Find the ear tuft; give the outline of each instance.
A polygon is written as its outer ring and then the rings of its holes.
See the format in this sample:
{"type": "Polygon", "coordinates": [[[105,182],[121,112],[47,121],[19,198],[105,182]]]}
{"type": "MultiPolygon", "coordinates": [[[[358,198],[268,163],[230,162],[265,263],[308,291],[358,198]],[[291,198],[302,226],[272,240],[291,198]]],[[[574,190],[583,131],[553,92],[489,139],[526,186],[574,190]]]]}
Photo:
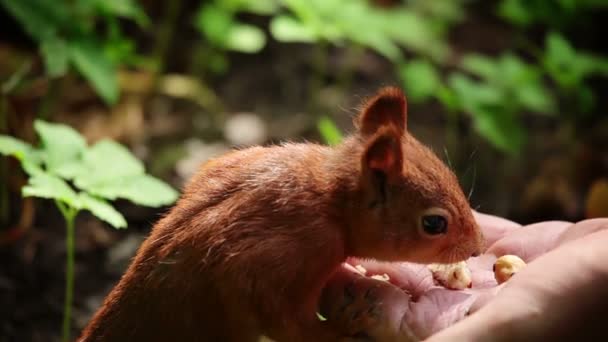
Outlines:
{"type": "Polygon", "coordinates": [[[398,176],[402,170],[402,160],[401,135],[397,129],[391,126],[383,126],[378,131],[371,139],[366,148],[363,159],[363,166],[364,170],[368,170],[374,172],[380,172],[391,178],[398,176]]]}
{"type": "Polygon", "coordinates": [[[361,113],[358,118],[357,126],[362,135],[367,136],[374,134],[381,127],[390,125],[396,128],[400,135],[404,134],[406,129],[407,103],[405,96],[399,87],[384,87],[378,91],[376,95],[367,101],[361,113]]]}

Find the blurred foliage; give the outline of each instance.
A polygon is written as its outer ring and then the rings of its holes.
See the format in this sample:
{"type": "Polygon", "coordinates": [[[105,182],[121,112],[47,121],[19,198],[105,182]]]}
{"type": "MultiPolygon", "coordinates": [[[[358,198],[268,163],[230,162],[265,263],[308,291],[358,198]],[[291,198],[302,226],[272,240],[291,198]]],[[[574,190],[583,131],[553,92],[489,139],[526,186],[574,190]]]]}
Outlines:
{"type": "MultiPolygon", "coordinates": [[[[282,42],[302,42],[307,43],[326,42],[341,46],[356,44],[375,51],[392,61],[397,62],[402,58],[401,47],[407,47],[418,53],[440,60],[445,57],[447,47],[444,41],[445,26],[436,25],[436,21],[427,19],[420,11],[416,11],[403,6],[388,10],[372,6],[368,0],[354,0],[350,1],[334,0],[285,0],[281,3],[288,9],[288,13],[276,15],[270,23],[270,31],[275,39],[282,42]]],[[[446,20],[458,17],[446,15],[446,20]]],[[[448,3],[443,0],[436,3],[448,3]]]]}
{"type": "Polygon", "coordinates": [[[593,76],[608,76],[608,58],[598,56],[575,50],[571,44],[561,35],[552,31],[547,36],[544,52],[540,58],[539,62],[544,68],[548,75],[566,98],[573,98],[576,103],[576,107],[583,113],[590,111],[595,104],[595,96],[591,88],[586,82],[593,76]]]}
{"type": "MultiPolygon", "coordinates": [[[[477,132],[497,148],[512,155],[519,153],[525,144],[527,134],[522,121],[528,114],[555,115],[571,118],[594,109],[595,95],[587,82],[593,77],[607,75],[607,58],[577,50],[559,30],[583,13],[606,6],[606,1],[596,0],[525,1],[521,0],[505,0],[498,2],[497,13],[523,33],[529,26],[540,24],[548,27],[543,47],[530,42],[524,50],[534,59],[525,58],[519,50],[505,51],[497,56],[486,56],[470,52],[456,61],[445,37],[452,27],[466,19],[468,1],[439,0],[435,1],[413,0],[398,2],[388,9],[374,4],[369,0],[214,0],[201,3],[193,17],[193,23],[203,39],[200,57],[204,69],[221,74],[230,71],[228,52],[258,54],[266,47],[269,37],[283,44],[295,43],[372,51],[392,62],[410,100],[414,103],[438,101],[450,115],[468,114],[477,132]],[[248,19],[252,16],[267,19],[267,27],[248,19]],[[562,97],[569,103],[565,110],[560,106],[562,97]]],[[[16,18],[23,28],[37,43],[49,78],[61,77],[72,67],[87,79],[106,103],[113,104],[118,100],[117,68],[121,66],[143,66],[147,62],[136,53],[135,41],[123,34],[119,20],[135,21],[141,28],[146,28],[150,20],[135,0],[59,0],[0,0],[5,9],[16,18]]],[[[320,81],[328,71],[324,67],[325,55],[315,62],[315,77],[320,81]]],[[[324,137],[333,136],[325,116],[318,125],[324,137]]]]}
{"type": "Polygon", "coordinates": [[[51,78],[63,77],[71,66],[91,83],[93,87],[106,103],[115,104],[119,95],[116,69],[117,65],[124,64],[128,65],[141,63],[140,58],[136,57],[134,41],[122,35],[118,19],[123,18],[133,20],[143,27],[149,24],[149,19],[134,0],[79,0],[75,1],[61,0],[0,0],[0,4],[21,24],[23,28],[37,43],[45,63],[47,75],[51,78]],[[102,35],[97,28],[98,23],[104,24],[105,31],[102,35]]]}
{"type": "MultiPolygon", "coordinates": [[[[441,72],[440,68],[445,66],[423,59],[415,59],[408,61],[399,68],[399,75],[410,100],[415,103],[420,103],[435,99],[440,102],[448,113],[461,112],[470,115],[474,127],[478,133],[500,150],[517,156],[525,145],[528,134],[522,121],[527,114],[557,116],[567,121],[592,110],[595,103],[595,96],[590,86],[586,82],[595,76],[608,76],[607,67],[608,59],[576,50],[562,34],[550,29],[546,36],[544,49],[531,43],[527,52],[536,57],[531,61],[525,61],[516,51],[507,51],[498,56],[486,56],[473,53],[464,55],[460,60],[456,70],[452,69],[448,72],[441,72]],[[575,104],[561,108],[559,99],[565,99],[575,104]]],[[[516,1],[504,1],[500,6],[517,2],[519,6],[532,3],[541,3],[547,5],[547,1],[520,2],[516,1]]],[[[600,2],[589,1],[586,6],[601,6],[600,2]]],[[[530,13],[527,9],[521,8],[523,12],[530,13]]]]}
{"type": "Polygon", "coordinates": [[[460,62],[461,71],[455,71],[449,74],[445,83],[440,79],[439,72],[432,64],[426,61],[416,60],[407,63],[401,70],[401,76],[405,87],[408,91],[410,101],[419,102],[435,97],[450,112],[464,112],[470,114],[477,132],[487,139],[498,148],[510,153],[516,153],[522,147],[526,135],[523,126],[518,118],[523,111],[545,114],[553,112],[555,105],[552,97],[542,80],[542,73],[539,67],[527,64],[513,54],[507,53],[497,58],[492,58],[476,54],[465,55],[460,62]]]}
{"type": "MultiPolygon", "coordinates": [[[[382,57],[394,67],[394,75],[401,81],[411,103],[439,102],[451,120],[467,115],[478,134],[498,149],[514,156],[521,152],[530,133],[526,131],[524,121],[531,115],[541,115],[574,121],[581,115],[595,110],[596,95],[590,85],[591,79],[608,75],[608,59],[578,49],[565,35],[564,28],[575,23],[591,11],[608,7],[608,2],[601,0],[502,0],[495,3],[495,11],[524,43],[492,56],[472,52],[456,53],[446,39],[451,29],[466,20],[473,0],[412,0],[392,1],[392,6],[384,7],[371,0],[203,0],[191,16],[193,25],[201,37],[200,48],[195,57],[199,67],[195,76],[203,76],[207,70],[220,75],[230,71],[230,53],[258,54],[264,50],[271,39],[280,44],[309,44],[318,50],[312,58],[313,78],[310,97],[318,96],[319,86],[332,70],[327,69],[327,47],[359,52],[372,52],[382,57]],[[541,25],[542,41],[536,42],[525,37],[530,29],[541,25]]],[[[118,98],[117,71],[119,67],[148,65],[149,61],[137,54],[136,39],[123,34],[123,23],[134,22],[142,29],[149,29],[150,20],[136,0],[0,0],[0,4],[17,20],[38,45],[49,78],[57,78],[66,74],[72,67],[90,82],[92,86],[106,103],[115,104],[118,98]]],[[[326,142],[336,141],[336,134],[328,124],[329,117],[321,117],[317,125],[326,142]]],[[[351,59],[362,55],[352,54],[351,59]]]]}
{"type": "Polygon", "coordinates": [[[229,66],[224,51],[234,51],[244,53],[258,53],[266,46],[266,34],[262,29],[256,26],[240,22],[236,17],[239,13],[246,12],[262,15],[271,15],[277,11],[278,3],[274,0],[216,0],[205,3],[200,7],[195,16],[194,25],[205,38],[208,45],[205,58],[207,63],[207,68],[216,73],[225,73],[229,66]]]}
{"type": "Polygon", "coordinates": [[[387,10],[372,6],[368,0],[265,0],[261,1],[249,0],[216,0],[200,6],[195,18],[195,25],[205,38],[208,45],[207,54],[208,68],[216,72],[227,72],[228,62],[223,52],[228,50],[246,53],[258,53],[266,44],[267,37],[263,29],[250,24],[243,23],[236,18],[239,13],[250,13],[270,17],[269,29],[271,36],[279,42],[288,43],[332,44],[339,47],[358,45],[372,50],[397,63],[402,57],[400,47],[408,47],[413,51],[430,57],[436,60],[442,60],[448,51],[444,36],[451,23],[461,20],[463,16],[461,5],[462,1],[437,0],[431,5],[425,1],[412,1],[411,7],[400,6],[397,10],[387,10]]]}
{"type": "Polygon", "coordinates": [[[518,27],[526,28],[533,25],[540,24],[555,28],[562,28],[572,23],[577,19],[581,19],[591,11],[602,8],[608,8],[608,2],[604,0],[554,0],[550,1],[544,0],[502,0],[498,8],[499,15],[518,27]]]}
{"type": "Polygon", "coordinates": [[[334,145],[338,144],[342,141],[343,137],[341,132],[332,120],[326,116],[322,116],[318,121],[318,128],[321,135],[324,141],[329,145],[334,145]]]}

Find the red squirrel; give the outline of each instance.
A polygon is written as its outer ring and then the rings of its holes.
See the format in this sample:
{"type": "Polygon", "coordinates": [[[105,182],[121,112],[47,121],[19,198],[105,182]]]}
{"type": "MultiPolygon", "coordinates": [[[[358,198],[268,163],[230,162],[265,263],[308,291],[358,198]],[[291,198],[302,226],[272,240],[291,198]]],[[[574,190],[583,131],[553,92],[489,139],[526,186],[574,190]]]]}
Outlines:
{"type": "Polygon", "coordinates": [[[253,147],[233,151],[206,162],[185,187],[179,201],[153,228],[124,275],[84,330],[80,341],[256,341],[263,335],[277,341],[335,341],[342,338],[316,316],[321,292],[331,275],[347,257],[371,258],[384,261],[439,262],[457,262],[479,253],[483,244],[483,238],[456,177],[431,151],[407,132],[407,108],[405,95],[397,87],[385,87],[365,102],[355,121],[356,131],[335,147],[306,143],[286,143],[279,146],[253,147]]]}

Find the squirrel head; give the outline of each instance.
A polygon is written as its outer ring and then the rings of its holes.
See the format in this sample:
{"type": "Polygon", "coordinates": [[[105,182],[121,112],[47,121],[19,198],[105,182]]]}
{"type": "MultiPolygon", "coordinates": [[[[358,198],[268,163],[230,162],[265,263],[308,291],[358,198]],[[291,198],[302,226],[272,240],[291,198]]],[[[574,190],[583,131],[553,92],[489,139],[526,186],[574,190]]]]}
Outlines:
{"type": "Polygon", "coordinates": [[[357,131],[344,143],[350,156],[343,156],[358,165],[356,178],[353,182],[354,189],[347,215],[351,218],[349,226],[347,249],[352,256],[373,258],[388,261],[407,261],[424,263],[437,262],[449,263],[464,260],[473,255],[480,254],[483,244],[483,236],[473,216],[472,211],[455,175],[434,153],[407,132],[407,105],[405,96],[400,89],[387,86],[366,102],[355,121],[357,131]]]}

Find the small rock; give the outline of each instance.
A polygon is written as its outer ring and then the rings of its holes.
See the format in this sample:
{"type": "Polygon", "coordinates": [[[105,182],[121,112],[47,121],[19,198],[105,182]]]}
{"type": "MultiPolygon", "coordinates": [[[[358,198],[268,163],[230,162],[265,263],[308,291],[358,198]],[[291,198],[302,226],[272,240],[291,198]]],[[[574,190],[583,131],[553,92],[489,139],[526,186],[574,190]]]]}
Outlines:
{"type": "Polygon", "coordinates": [[[247,113],[238,113],[230,116],[227,120],[224,129],[225,138],[231,143],[238,146],[246,146],[260,144],[266,140],[267,136],[267,128],[265,123],[258,115],[251,113],[247,113]]]}
{"type": "Polygon", "coordinates": [[[176,163],[176,173],[183,179],[189,179],[198,169],[202,164],[209,159],[227,152],[231,149],[223,143],[217,143],[207,144],[198,139],[193,139],[186,142],[187,157],[181,160],[176,163]]]}

